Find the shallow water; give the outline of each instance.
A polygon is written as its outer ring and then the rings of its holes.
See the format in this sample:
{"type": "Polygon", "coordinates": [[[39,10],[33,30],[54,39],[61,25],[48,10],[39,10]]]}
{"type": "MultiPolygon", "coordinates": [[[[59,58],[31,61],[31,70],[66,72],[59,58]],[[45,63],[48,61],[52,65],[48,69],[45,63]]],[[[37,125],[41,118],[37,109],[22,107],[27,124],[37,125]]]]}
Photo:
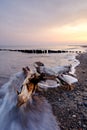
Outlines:
{"type": "Polygon", "coordinates": [[[1,51],[0,54],[0,84],[3,84],[8,81],[9,77],[10,77],[14,74],[22,70],[23,67],[28,66],[32,69],[34,69],[33,64],[35,63],[33,62],[39,61],[43,62],[46,66],[50,67],[59,66],[70,65],[70,64],[74,65],[78,63],[77,62],[75,59],[75,55],[77,54],[73,53],[74,54],[70,53],[66,53],[50,54],[27,54],[19,52],[15,52],[1,51]]]}

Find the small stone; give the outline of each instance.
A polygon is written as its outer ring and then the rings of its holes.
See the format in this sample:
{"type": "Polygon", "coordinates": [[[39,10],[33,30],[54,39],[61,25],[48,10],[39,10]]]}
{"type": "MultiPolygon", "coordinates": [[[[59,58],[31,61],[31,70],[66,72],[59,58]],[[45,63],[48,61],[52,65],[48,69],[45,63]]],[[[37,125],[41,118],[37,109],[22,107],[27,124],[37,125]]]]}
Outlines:
{"type": "Polygon", "coordinates": [[[87,97],[83,97],[83,100],[87,100],[87,97]]]}
{"type": "Polygon", "coordinates": [[[75,94],[80,95],[80,93],[78,92],[75,94]]]}
{"type": "Polygon", "coordinates": [[[85,73],[85,71],[82,71],[82,73],[85,73]]]}
{"type": "Polygon", "coordinates": [[[85,102],[83,103],[86,108],[87,106],[87,102],[85,102]]]}
{"type": "Polygon", "coordinates": [[[82,106],[84,104],[82,102],[78,102],[78,105],[82,106]]]}
{"type": "Polygon", "coordinates": [[[83,126],[85,128],[87,128],[87,127],[84,123],[83,126]]]}
{"type": "Polygon", "coordinates": [[[76,115],[72,115],[72,117],[76,118],[76,115]]]}
{"type": "Polygon", "coordinates": [[[80,124],[78,125],[81,125],[81,121],[77,122],[80,124]]]}
{"type": "Polygon", "coordinates": [[[61,101],[60,97],[58,100],[59,101],[61,101]]]}
{"type": "Polygon", "coordinates": [[[67,110],[68,111],[70,111],[69,107],[67,110]]]}

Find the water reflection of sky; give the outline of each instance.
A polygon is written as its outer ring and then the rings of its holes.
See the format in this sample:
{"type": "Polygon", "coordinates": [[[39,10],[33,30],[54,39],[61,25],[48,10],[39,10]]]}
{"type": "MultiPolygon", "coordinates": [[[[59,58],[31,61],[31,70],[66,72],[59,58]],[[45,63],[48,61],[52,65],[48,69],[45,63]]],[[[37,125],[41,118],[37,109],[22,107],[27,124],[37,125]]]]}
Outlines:
{"type": "Polygon", "coordinates": [[[18,72],[21,71],[22,68],[26,66],[28,66],[33,69],[34,69],[33,66],[34,62],[39,61],[43,62],[45,65],[49,67],[57,66],[61,65],[60,66],[71,64],[72,64],[72,61],[74,60],[70,60],[72,56],[75,56],[75,54],[66,53],[50,54],[28,54],[19,52],[15,52],[1,51],[0,54],[0,77],[3,78],[1,77],[6,78],[8,78],[13,75],[13,74],[18,72]]]}

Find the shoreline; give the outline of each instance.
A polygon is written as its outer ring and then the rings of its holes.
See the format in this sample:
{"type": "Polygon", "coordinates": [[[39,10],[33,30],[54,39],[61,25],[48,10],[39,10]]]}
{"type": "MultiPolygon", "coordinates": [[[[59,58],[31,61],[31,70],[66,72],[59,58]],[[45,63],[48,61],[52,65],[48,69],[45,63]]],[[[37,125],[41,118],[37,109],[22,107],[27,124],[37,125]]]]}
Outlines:
{"type": "Polygon", "coordinates": [[[71,91],[63,90],[60,88],[51,89],[46,92],[44,92],[43,96],[45,96],[48,101],[51,105],[52,107],[53,113],[55,116],[58,122],[59,125],[60,123],[61,130],[87,130],[87,74],[87,53],[82,53],[84,54],[78,54],[80,55],[76,56],[76,59],[80,61],[80,64],[76,67],[76,71],[75,74],[76,74],[78,79],[78,83],[75,84],[75,86],[74,90],[71,91]]]}
{"type": "Polygon", "coordinates": [[[80,63],[80,62],[77,58],[77,56],[80,54],[77,54],[73,56],[72,59],[73,63],[70,65],[72,66],[70,72],[69,73],[75,76],[76,76],[76,68],[80,63]]]}

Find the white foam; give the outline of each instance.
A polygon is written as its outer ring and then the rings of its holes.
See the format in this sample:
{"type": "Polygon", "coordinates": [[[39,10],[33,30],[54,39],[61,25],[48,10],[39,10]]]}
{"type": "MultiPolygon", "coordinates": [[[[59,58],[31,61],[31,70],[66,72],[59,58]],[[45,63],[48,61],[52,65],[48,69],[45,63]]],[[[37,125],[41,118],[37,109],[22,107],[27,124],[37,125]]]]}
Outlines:
{"type": "Polygon", "coordinates": [[[73,55],[71,58],[71,63],[72,61],[71,65],[72,63],[71,71],[69,73],[76,76],[75,71],[76,71],[76,67],[80,64],[80,61],[76,59],[77,54],[73,55]]]}

